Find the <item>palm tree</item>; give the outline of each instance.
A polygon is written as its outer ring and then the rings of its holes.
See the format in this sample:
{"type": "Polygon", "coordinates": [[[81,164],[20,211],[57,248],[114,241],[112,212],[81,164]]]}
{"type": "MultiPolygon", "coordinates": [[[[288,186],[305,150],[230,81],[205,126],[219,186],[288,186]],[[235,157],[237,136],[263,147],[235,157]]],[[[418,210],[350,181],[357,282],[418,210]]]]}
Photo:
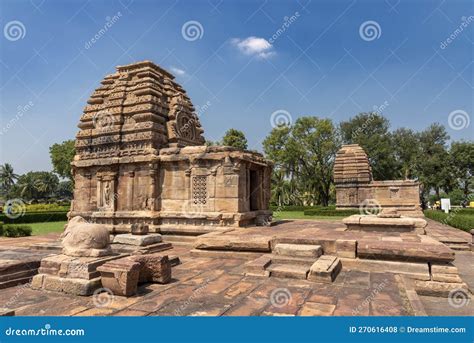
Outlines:
{"type": "Polygon", "coordinates": [[[5,163],[4,165],[0,166],[0,186],[3,190],[7,191],[11,188],[10,187],[14,185],[15,181],[20,177],[16,174],[15,175],[13,168],[9,163],[5,163]]]}

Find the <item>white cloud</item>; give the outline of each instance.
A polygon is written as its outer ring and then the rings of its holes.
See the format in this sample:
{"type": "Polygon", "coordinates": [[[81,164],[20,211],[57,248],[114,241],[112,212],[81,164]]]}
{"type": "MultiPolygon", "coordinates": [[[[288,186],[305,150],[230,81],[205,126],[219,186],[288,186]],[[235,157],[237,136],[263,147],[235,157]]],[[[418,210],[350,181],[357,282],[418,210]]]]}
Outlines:
{"type": "Polygon", "coordinates": [[[171,65],[170,69],[172,73],[176,75],[181,76],[185,75],[186,73],[185,71],[179,68],[172,66],[171,65]]]}
{"type": "Polygon", "coordinates": [[[277,53],[273,50],[273,45],[263,38],[253,36],[243,39],[235,38],[230,42],[239,49],[243,53],[247,55],[253,55],[265,59],[271,57],[277,53]]]}

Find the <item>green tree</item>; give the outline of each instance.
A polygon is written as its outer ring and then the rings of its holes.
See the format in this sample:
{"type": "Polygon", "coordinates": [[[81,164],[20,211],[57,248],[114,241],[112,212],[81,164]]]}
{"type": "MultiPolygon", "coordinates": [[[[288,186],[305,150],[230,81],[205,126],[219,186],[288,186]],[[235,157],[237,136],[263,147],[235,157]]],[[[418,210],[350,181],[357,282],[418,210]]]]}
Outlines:
{"type": "Polygon", "coordinates": [[[20,176],[15,186],[16,197],[17,196],[21,197],[27,200],[35,200],[47,198],[54,196],[57,190],[59,183],[58,176],[51,172],[41,171],[34,172],[32,171],[27,173],[20,176]]]}
{"type": "Polygon", "coordinates": [[[18,175],[14,173],[14,169],[13,168],[9,163],[5,163],[4,165],[0,166],[0,187],[2,191],[2,193],[8,193],[8,192],[15,183],[19,176],[18,175]]]}
{"type": "Polygon", "coordinates": [[[450,160],[453,172],[453,176],[454,175],[458,183],[459,188],[462,190],[464,197],[464,201],[467,202],[470,194],[473,192],[473,185],[474,163],[474,142],[468,141],[461,141],[459,142],[453,142],[450,148],[450,160]]]}
{"type": "Polygon", "coordinates": [[[448,193],[453,187],[453,181],[451,165],[447,148],[447,143],[449,137],[444,126],[435,123],[420,133],[420,137],[419,142],[420,148],[415,167],[419,179],[422,184],[422,195],[424,200],[431,190],[434,190],[438,199],[442,190],[448,193]]]}
{"type": "Polygon", "coordinates": [[[74,140],[67,140],[59,144],[57,143],[52,145],[50,148],[50,155],[53,167],[54,172],[56,172],[59,176],[63,178],[67,178],[72,181],[71,166],[70,164],[74,158],[75,152],[74,140]]]}
{"type": "Polygon", "coordinates": [[[72,199],[73,195],[73,185],[72,181],[66,180],[68,181],[63,181],[59,182],[58,186],[56,190],[56,195],[61,198],[72,199]]]}
{"type": "Polygon", "coordinates": [[[416,162],[420,152],[419,151],[420,147],[419,142],[419,134],[410,129],[404,128],[400,128],[393,132],[392,137],[393,146],[395,157],[400,167],[401,176],[400,174],[399,177],[403,177],[406,179],[413,179],[416,175],[416,162]]]}
{"type": "Polygon", "coordinates": [[[227,146],[231,146],[239,149],[246,150],[247,148],[247,140],[244,133],[241,131],[234,129],[229,129],[225,134],[222,140],[222,144],[227,146]]]}
{"type": "Polygon", "coordinates": [[[393,147],[392,137],[389,131],[390,123],[386,118],[376,113],[360,113],[354,117],[340,123],[340,128],[342,139],[344,144],[358,144],[364,149],[368,156],[372,169],[374,179],[379,180],[383,180],[394,179],[400,176],[400,169],[396,159],[393,147]]]}
{"type": "Polygon", "coordinates": [[[274,128],[262,143],[267,157],[275,162],[275,172],[285,174],[289,181],[293,203],[303,200],[309,202],[315,201],[327,207],[330,197],[330,191],[332,179],[332,171],[335,155],[340,146],[337,130],[330,119],[320,119],[316,117],[302,117],[297,119],[294,125],[274,128]]]}

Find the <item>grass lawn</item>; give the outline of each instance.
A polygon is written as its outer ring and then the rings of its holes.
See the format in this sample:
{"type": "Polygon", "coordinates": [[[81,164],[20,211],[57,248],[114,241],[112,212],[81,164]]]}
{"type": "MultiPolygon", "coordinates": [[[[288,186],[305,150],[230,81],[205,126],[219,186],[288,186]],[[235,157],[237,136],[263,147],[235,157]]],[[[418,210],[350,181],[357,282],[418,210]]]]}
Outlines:
{"type": "Polygon", "coordinates": [[[304,211],[281,211],[277,212],[275,211],[272,217],[276,220],[283,219],[296,219],[317,220],[340,220],[344,218],[346,216],[314,216],[304,215],[304,211]]]}
{"type": "Polygon", "coordinates": [[[63,231],[64,226],[66,223],[66,221],[60,221],[58,222],[50,222],[32,223],[24,224],[32,227],[32,235],[41,235],[46,234],[52,232],[57,232],[59,233],[63,231]]]}

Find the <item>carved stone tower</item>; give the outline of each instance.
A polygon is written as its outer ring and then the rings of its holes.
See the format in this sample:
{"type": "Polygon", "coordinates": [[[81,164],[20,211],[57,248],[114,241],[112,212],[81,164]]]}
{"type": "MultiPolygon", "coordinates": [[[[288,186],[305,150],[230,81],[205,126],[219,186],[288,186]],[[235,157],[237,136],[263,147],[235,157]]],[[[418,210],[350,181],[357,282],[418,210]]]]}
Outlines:
{"type": "Polygon", "coordinates": [[[92,222],[105,224],[112,233],[129,232],[132,224],[138,222],[149,224],[151,231],[158,232],[168,230],[189,230],[219,226],[239,226],[267,222],[272,217],[269,209],[271,164],[259,154],[227,147],[208,147],[204,145],[203,130],[190,100],[181,86],[177,84],[171,74],[149,61],[118,67],[116,73],[106,76],[90,98],[78,125],[80,130],[76,137],[76,155],[72,164],[75,183],[74,199],[70,213],[71,217],[79,215],[92,222]]]}

